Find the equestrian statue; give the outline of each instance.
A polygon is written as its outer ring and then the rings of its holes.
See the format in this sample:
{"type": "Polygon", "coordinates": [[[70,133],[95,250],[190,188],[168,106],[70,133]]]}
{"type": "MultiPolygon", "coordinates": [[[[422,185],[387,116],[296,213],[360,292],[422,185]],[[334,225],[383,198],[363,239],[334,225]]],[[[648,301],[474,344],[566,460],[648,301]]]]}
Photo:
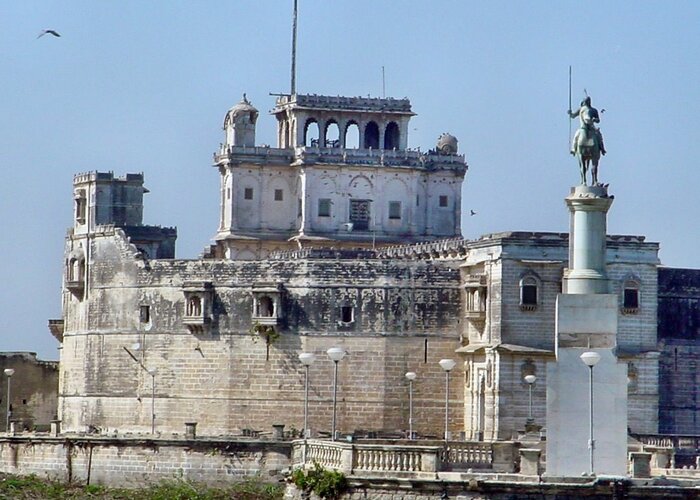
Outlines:
{"type": "Polygon", "coordinates": [[[580,125],[573,138],[570,152],[577,157],[579,164],[581,176],[581,184],[586,186],[587,182],[586,176],[590,165],[591,172],[591,185],[600,185],[598,181],[598,166],[601,155],[605,155],[606,153],[602,135],[599,128],[595,124],[600,123],[600,118],[598,110],[592,106],[590,97],[586,95],[586,98],[582,101],[579,109],[575,111],[568,109],[568,114],[571,119],[579,117],[580,125]]]}

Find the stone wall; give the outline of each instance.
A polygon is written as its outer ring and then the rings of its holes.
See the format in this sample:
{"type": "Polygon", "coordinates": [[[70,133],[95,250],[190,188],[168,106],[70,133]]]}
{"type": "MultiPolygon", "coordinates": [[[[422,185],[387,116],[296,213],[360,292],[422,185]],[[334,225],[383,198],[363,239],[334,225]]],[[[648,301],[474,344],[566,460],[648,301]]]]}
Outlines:
{"type": "Polygon", "coordinates": [[[0,411],[2,415],[0,419],[0,431],[7,431],[5,414],[7,407],[7,377],[3,374],[4,370],[10,368],[15,370],[11,383],[11,419],[15,421],[18,429],[41,430],[48,430],[52,420],[56,418],[57,412],[59,367],[57,361],[47,361],[37,360],[36,353],[28,352],[6,352],[0,354],[0,373],[2,380],[0,387],[0,411]]]}
{"type": "MultiPolygon", "coordinates": [[[[452,356],[459,345],[459,320],[452,312],[459,309],[458,271],[448,263],[367,259],[304,259],[287,261],[173,260],[138,260],[120,231],[96,235],[90,248],[94,259],[88,270],[88,286],[83,299],[65,291],[63,348],[61,358],[60,416],[67,431],[150,431],[151,419],[151,392],[154,379],[156,427],[159,432],[179,432],[187,421],[197,421],[202,435],[238,434],[242,429],[264,429],[275,423],[299,429],[303,426],[304,370],[297,357],[302,351],[317,353],[317,359],[310,369],[310,427],[315,430],[330,431],[333,366],[324,351],[338,345],[349,353],[339,365],[338,394],[338,428],[346,433],[359,429],[390,432],[405,430],[408,425],[408,387],[404,372],[417,371],[414,406],[417,432],[434,435],[442,426],[444,399],[444,375],[437,361],[452,356]],[[206,331],[192,332],[184,322],[186,283],[205,280],[211,284],[212,307],[206,331]],[[253,310],[257,284],[273,285],[280,295],[279,318],[256,318],[253,310]],[[272,320],[280,337],[269,343],[250,331],[257,320],[272,320]],[[352,308],[352,321],[342,321],[342,306],[352,308]],[[149,370],[157,370],[154,378],[129,356],[127,349],[149,370]],[[141,315],[142,307],[149,307],[148,322],[141,315]]],[[[463,399],[459,383],[451,386],[451,429],[456,432],[462,429],[463,399]]]]}
{"type": "Polygon", "coordinates": [[[700,380],[698,369],[700,361],[700,270],[659,268],[658,331],[661,350],[660,367],[662,385],[660,393],[660,433],[700,435],[700,394],[698,387],[700,380]]]}
{"type": "Polygon", "coordinates": [[[264,480],[275,482],[281,479],[281,472],[290,466],[291,444],[284,442],[199,440],[195,441],[169,440],[67,438],[35,437],[0,438],[0,472],[21,475],[35,474],[40,477],[116,487],[138,487],[166,480],[190,480],[215,485],[240,480],[247,476],[259,476],[264,480]]]}

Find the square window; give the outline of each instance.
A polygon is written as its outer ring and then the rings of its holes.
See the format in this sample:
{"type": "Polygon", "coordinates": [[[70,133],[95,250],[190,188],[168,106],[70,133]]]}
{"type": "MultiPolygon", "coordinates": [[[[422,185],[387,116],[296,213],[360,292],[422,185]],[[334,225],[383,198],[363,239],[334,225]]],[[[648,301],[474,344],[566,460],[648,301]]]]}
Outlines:
{"type": "Polygon", "coordinates": [[[331,213],[331,200],[326,198],[318,200],[318,217],[330,217],[331,213]]]}
{"type": "Polygon", "coordinates": [[[140,323],[149,323],[150,321],[150,306],[146,305],[141,305],[139,311],[139,317],[140,323]]]}
{"type": "Polygon", "coordinates": [[[245,188],[244,191],[244,199],[247,200],[252,200],[253,198],[253,188],[245,188]]]}
{"type": "Polygon", "coordinates": [[[439,198],[439,206],[442,207],[447,207],[448,205],[448,196],[444,195],[440,195],[439,198]]]}
{"type": "Polygon", "coordinates": [[[277,201],[283,201],[283,190],[281,189],[275,189],[274,192],[274,200],[277,201]]]}
{"type": "Polygon", "coordinates": [[[401,219],[401,202],[399,201],[390,201],[389,204],[389,219],[401,219]]]}

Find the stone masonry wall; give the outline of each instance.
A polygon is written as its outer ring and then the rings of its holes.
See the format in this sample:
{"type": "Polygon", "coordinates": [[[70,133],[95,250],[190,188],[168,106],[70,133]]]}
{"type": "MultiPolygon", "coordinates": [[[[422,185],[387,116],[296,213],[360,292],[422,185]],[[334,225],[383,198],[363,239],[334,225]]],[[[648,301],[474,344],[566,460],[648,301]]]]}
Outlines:
{"type": "Polygon", "coordinates": [[[65,438],[31,437],[0,438],[0,472],[21,475],[35,474],[42,477],[64,481],[73,481],[117,487],[137,487],[164,481],[189,480],[216,485],[241,480],[246,476],[260,476],[264,480],[275,482],[282,478],[281,472],[290,466],[291,444],[282,442],[242,441],[198,441],[65,438]]]}
{"type": "Polygon", "coordinates": [[[660,433],[700,435],[700,392],[698,388],[700,377],[698,370],[700,362],[700,270],[660,268],[658,272],[659,279],[658,320],[658,332],[661,350],[660,367],[662,385],[660,389],[660,433]]]}
{"type": "MultiPolygon", "coordinates": [[[[139,343],[137,357],[148,370],[155,369],[155,400],[156,428],[162,432],[179,432],[187,421],[198,421],[201,435],[234,434],[243,429],[263,429],[277,423],[300,429],[303,425],[304,370],[297,357],[304,350],[318,355],[310,370],[310,427],[330,431],[333,365],[324,352],[332,346],[343,346],[349,354],[339,365],[338,394],[338,429],[348,432],[358,429],[396,431],[408,428],[408,386],[404,376],[406,371],[417,371],[414,406],[417,432],[433,435],[442,425],[444,398],[444,375],[437,362],[444,357],[455,357],[454,351],[459,345],[458,318],[451,312],[459,308],[458,270],[445,263],[376,260],[311,259],[291,261],[142,261],[134,258],[127,243],[117,233],[93,239],[87,298],[81,300],[68,292],[64,296],[64,337],[61,362],[60,413],[66,431],[150,431],[152,378],[124,351],[139,343]],[[280,337],[269,346],[261,337],[252,335],[253,284],[262,282],[281,283],[283,289],[280,337]],[[192,334],[182,322],[185,302],[182,283],[194,280],[212,281],[215,296],[210,334],[192,334]],[[352,305],[355,320],[348,324],[340,322],[340,304],[352,305]],[[150,322],[140,323],[139,308],[146,305],[150,308],[150,322]]],[[[453,428],[459,432],[463,415],[461,391],[455,383],[451,391],[453,428]]]]}
{"type": "MultiPolygon", "coordinates": [[[[11,383],[11,406],[12,412],[11,419],[17,422],[17,429],[48,430],[52,419],[56,419],[58,394],[58,380],[59,370],[57,362],[38,360],[35,353],[27,352],[6,352],[0,354],[0,375],[5,369],[10,368],[15,370],[11,383]]],[[[5,431],[6,427],[5,413],[7,406],[7,377],[2,375],[2,389],[0,393],[0,406],[3,416],[0,420],[0,430],[5,431]]]]}

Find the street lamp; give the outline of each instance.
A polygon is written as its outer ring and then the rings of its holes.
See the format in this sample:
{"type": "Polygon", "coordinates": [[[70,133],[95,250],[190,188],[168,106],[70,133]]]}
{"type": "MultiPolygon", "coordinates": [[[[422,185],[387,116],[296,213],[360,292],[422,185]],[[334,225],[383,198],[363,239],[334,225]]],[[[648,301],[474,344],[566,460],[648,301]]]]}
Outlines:
{"type": "Polygon", "coordinates": [[[524,377],[524,381],[528,384],[529,390],[529,406],[527,423],[530,424],[534,423],[532,408],[532,394],[533,386],[537,378],[534,374],[529,374],[524,377]]]}
{"type": "Polygon", "coordinates": [[[417,376],[416,372],[408,372],[404,375],[409,382],[409,440],[413,440],[413,383],[417,376]]]}
{"type": "Polygon", "coordinates": [[[334,347],[327,350],[327,354],[334,363],[333,392],[333,403],[332,426],[332,440],[336,440],[336,431],[337,387],[338,364],[344,357],[346,353],[345,350],[339,347],[334,347]]]}
{"type": "Polygon", "coordinates": [[[601,357],[599,353],[592,351],[588,351],[581,354],[580,358],[589,368],[589,396],[590,402],[589,406],[590,410],[589,417],[589,440],[588,444],[590,456],[590,476],[594,475],[594,450],[595,446],[593,424],[593,367],[600,361],[601,357]]]}
{"type": "Polygon", "coordinates": [[[14,374],[15,370],[11,368],[4,369],[4,373],[7,377],[7,402],[6,425],[6,432],[10,431],[11,407],[11,378],[14,374]]]}
{"type": "MultiPolygon", "coordinates": [[[[155,381],[156,369],[147,369],[143,363],[126,347],[122,346],[127,353],[140,367],[143,370],[151,376],[152,380],[151,410],[151,434],[155,436],[155,421],[156,417],[155,410],[155,381]]],[[[139,343],[132,344],[132,349],[139,350],[141,347],[139,343]]]]}
{"type": "Polygon", "coordinates": [[[309,370],[310,366],[315,360],[315,355],[312,353],[304,352],[299,354],[299,359],[301,363],[305,366],[305,384],[304,407],[304,418],[303,437],[308,438],[310,434],[308,424],[308,406],[309,384],[309,370]]]}
{"type": "Polygon", "coordinates": [[[448,440],[449,411],[449,375],[451,370],[456,366],[456,362],[451,359],[440,359],[439,364],[445,372],[445,414],[444,437],[446,443],[448,440]]]}

